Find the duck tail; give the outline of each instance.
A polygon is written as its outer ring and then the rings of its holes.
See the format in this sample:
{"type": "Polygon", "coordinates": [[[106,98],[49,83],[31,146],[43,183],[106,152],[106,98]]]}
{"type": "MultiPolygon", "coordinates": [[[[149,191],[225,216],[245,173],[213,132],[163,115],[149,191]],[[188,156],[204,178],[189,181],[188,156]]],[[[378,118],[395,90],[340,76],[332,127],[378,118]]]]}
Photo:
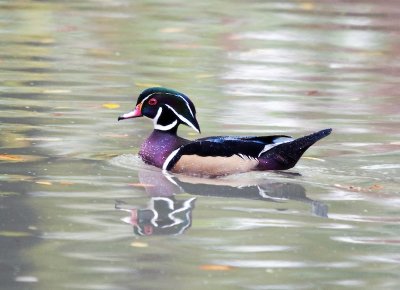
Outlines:
{"type": "Polygon", "coordinates": [[[321,139],[327,136],[332,132],[332,128],[328,128],[314,133],[288,142],[282,143],[272,148],[261,155],[259,159],[259,164],[256,169],[263,170],[285,170],[294,167],[303,154],[308,148],[321,139]]]}

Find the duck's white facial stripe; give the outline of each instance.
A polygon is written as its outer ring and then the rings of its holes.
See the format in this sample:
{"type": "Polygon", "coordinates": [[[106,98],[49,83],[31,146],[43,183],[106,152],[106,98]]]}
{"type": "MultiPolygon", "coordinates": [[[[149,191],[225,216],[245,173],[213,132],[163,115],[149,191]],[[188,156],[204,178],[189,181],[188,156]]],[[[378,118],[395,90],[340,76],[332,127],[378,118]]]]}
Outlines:
{"type": "Polygon", "coordinates": [[[168,166],[171,161],[176,155],[179,152],[180,148],[179,148],[175,150],[171,153],[170,154],[166,159],[163,164],[162,168],[163,170],[167,170],[168,166]]]}
{"type": "Polygon", "coordinates": [[[182,99],[185,103],[189,111],[193,118],[195,118],[195,117],[191,109],[189,104],[186,99],[179,95],[171,94],[172,95],[176,96],[182,99]]]}
{"type": "MultiPolygon", "coordinates": [[[[162,94],[172,95],[178,97],[183,100],[193,118],[195,118],[193,111],[192,111],[190,106],[187,100],[181,96],[177,94],[165,93],[162,94]]],[[[158,92],[154,92],[156,93],[153,93],[144,98],[141,103],[143,105],[146,100],[149,99],[152,95],[157,94],[158,94],[158,92]]]]}
{"type": "Polygon", "coordinates": [[[166,104],[165,106],[167,106],[180,120],[189,126],[197,132],[199,133],[199,130],[195,127],[193,123],[192,123],[187,119],[181,115],[174,109],[170,105],[166,104]]]}
{"type": "Polygon", "coordinates": [[[161,106],[158,110],[156,115],[153,120],[154,126],[155,129],[159,130],[166,131],[170,130],[176,126],[178,122],[178,120],[174,120],[171,124],[167,125],[164,125],[158,124],[158,121],[162,113],[162,108],[161,106]]]}

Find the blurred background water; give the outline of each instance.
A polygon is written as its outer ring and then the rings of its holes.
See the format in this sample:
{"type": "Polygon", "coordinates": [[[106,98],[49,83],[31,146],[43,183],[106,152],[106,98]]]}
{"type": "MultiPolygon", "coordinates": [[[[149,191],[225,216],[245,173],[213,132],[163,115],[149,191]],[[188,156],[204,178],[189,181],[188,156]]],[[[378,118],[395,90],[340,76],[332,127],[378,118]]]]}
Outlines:
{"type": "MultiPolygon", "coordinates": [[[[101,1],[0,1],[0,131],[0,283],[2,289],[203,289],[399,289],[400,235],[399,148],[400,6],[398,1],[196,1],[152,1],[105,0],[101,1]],[[140,91],[154,84],[174,88],[190,96],[196,106],[203,135],[253,135],[285,134],[299,136],[328,127],[334,128],[333,134],[310,149],[296,167],[287,173],[271,172],[248,173],[211,180],[162,175],[159,170],[143,164],[136,156],[140,144],[152,129],[152,122],[142,119],[117,124],[117,116],[132,109],[140,91]]],[[[197,138],[188,128],[180,128],[180,135],[189,138],[197,138]]]]}

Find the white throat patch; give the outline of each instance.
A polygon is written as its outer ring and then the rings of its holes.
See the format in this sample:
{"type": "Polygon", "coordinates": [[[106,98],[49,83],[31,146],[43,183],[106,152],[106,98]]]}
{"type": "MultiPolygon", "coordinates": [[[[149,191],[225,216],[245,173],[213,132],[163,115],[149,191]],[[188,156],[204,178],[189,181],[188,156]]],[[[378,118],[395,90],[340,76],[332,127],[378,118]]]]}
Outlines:
{"type": "Polygon", "coordinates": [[[163,131],[167,131],[170,130],[176,126],[178,122],[178,120],[174,120],[171,124],[165,125],[158,124],[158,121],[162,113],[162,107],[159,107],[159,108],[156,115],[153,120],[154,128],[155,129],[163,131]]]}

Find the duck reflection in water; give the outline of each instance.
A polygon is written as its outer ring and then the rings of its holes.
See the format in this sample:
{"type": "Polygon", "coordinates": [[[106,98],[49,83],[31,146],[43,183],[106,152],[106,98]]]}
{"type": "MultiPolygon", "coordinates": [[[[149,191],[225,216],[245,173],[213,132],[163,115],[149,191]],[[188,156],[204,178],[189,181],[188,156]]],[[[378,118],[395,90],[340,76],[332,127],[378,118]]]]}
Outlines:
{"type": "Polygon", "coordinates": [[[187,193],[198,196],[210,196],[230,198],[238,198],[278,202],[289,200],[299,201],[311,205],[311,211],[314,216],[327,217],[328,208],[324,203],[310,199],[306,196],[304,187],[299,184],[287,182],[260,182],[256,180],[248,180],[244,182],[241,178],[236,185],[232,180],[218,179],[211,179],[199,178],[181,175],[173,175],[166,172],[144,169],[139,171],[139,177],[140,183],[147,185],[145,188],[147,193],[151,198],[147,207],[141,208],[134,206],[130,206],[123,201],[119,201],[115,204],[116,209],[129,212],[131,216],[121,219],[125,222],[133,226],[133,230],[136,235],[146,236],[151,235],[176,235],[184,233],[192,225],[192,212],[195,206],[196,197],[192,197],[188,199],[176,199],[178,193],[187,193]]]}

